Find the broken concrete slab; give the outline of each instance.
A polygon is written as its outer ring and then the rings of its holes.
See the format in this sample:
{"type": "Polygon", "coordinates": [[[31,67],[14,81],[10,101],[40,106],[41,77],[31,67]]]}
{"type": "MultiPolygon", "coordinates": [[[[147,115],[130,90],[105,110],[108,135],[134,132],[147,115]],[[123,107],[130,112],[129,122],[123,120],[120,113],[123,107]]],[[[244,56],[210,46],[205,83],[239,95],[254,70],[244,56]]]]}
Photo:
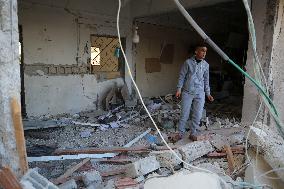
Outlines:
{"type": "Polygon", "coordinates": [[[223,149],[224,145],[228,145],[229,144],[228,140],[226,136],[223,136],[218,134],[214,134],[210,136],[210,142],[216,149],[221,150],[223,149]]]}
{"type": "Polygon", "coordinates": [[[197,167],[205,169],[217,174],[217,175],[221,176],[225,175],[225,170],[221,168],[219,164],[216,162],[213,163],[215,164],[209,163],[202,163],[197,165],[197,167]]]}
{"type": "Polygon", "coordinates": [[[284,141],[282,137],[277,133],[266,125],[262,124],[261,122],[257,122],[254,126],[251,127],[251,131],[249,137],[248,136],[248,141],[252,146],[256,147],[258,146],[263,155],[264,158],[270,166],[274,169],[276,169],[275,171],[281,179],[283,182],[284,180],[284,171],[278,170],[277,169],[281,167],[284,167],[284,141]]]}
{"type": "Polygon", "coordinates": [[[190,188],[191,189],[199,189],[204,188],[217,189],[229,189],[231,188],[228,184],[224,185],[221,183],[220,178],[219,178],[212,174],[203,172],[191,172],[187,170],[184,170],[180,171],[175,174],[168,177],[158,177],[150,179],[149,179],[145,182],[144,189],[160,189],[171,188],[186,189],[190,188]]]}
{"type": "Polygon", "coordinates": [[[142,175],[145,175],[156,170],[160,168],[160,164],[157,160],[155,156],[150,156],[145,158],[144,158],[130,164],[126,165],[126,174],[131,177],[134,178],[138,177],[142,175]]]}
{"type": "Polygon", "coordinates": [[[37,189],[58,189],[58,187],[56,186],[41,175],[34,169],[30,169],[22,178],[20,182],[23,186],[31,186],[37,189]]]}
{"type": "Polygon", "coordinates": [[[78,186],[77,185],[75,180],[73,179],[72,179],[68,181],[60,185],[59,184],[59,189],[77,189],[78,186]]]}
{"type": "Polygon", "coordinates": [[[196,141],[180,147],[179,146],[178,150],[182,156],[183,160],[188,163],[189,163],[194,160],[205,155],[210,152],[214,151],[214,149],[210,143],[209,141],[196,141]]]}
{"type": "Polygon", "coordinates": [[[85,185],[88,186],[92,184],[102,183],[100,182],[102,182],[102,178],[99,172],[95,170],[92,171],[84,173],[84,176],[83,174],[82,179],[85,185]]]}
{"type": "Polygon", "coordinates": [[[159,161],[161,167],[164,167],[172,169],[173,168],[179,165],[183,161],[179,160],[182,159],[182,155],[180,154],[178,150],[174,150],[176,154],[181,158],[179,159],[169,150],[166,151],[161,151],[163,152],[155,151],[150,153],[149,155],[151,156],[155,156],[158,161],[159,161]]]}

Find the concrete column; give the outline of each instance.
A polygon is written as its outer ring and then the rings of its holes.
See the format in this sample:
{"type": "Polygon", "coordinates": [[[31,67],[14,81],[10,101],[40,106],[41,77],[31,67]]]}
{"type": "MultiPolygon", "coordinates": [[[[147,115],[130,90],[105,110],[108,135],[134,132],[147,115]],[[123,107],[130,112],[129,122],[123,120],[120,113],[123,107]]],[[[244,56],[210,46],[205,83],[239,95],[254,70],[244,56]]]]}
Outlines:
{"type": "MultiPolygon", "coordinates": [[[[272,76],[271,76],[273,83],[272,93],[275,104],[279,112],[279,115],[282,121],[283,124],[284,122],[284,69],[284,32],[283,34],[284,26],[284,0],[279,0],[277,6],[277,10],[275,11],[276,15],[275,19],[273,40],[272,55],[271,63],[272,71],[272,76]]],[[[272,125],[274,125],[274,122],[272,122],[272,125]]]]}
{"type": "Polygon", "coordinates": [[[18,27],[17,0],[0,0],[0,67],[0,141],[0,162],[2,165],[6,165],[12,168],[15,174],[16,173],[18,177],[20,176],[19,159],[16,149],[16,145],[12,118],[11,111],[10,107],[11,97],[16,97],[20,101],[20,74],[19,53],[19,49],[18,45],[19,41],[18,27]]]}
{"type": "MultiPolygon", "coordinates": [[[[251,9],[254,21],[255,26],[256,34],[257,49],[260,60],[267,79],[270,92],[270,94],[272,90],[271,69],[271,57],[273,42],[273,38],[275,27],[274,23],[275,23],[276,16],[277,0],[252,0],[251,9]]],[[[260,98],[256,89],[254,85],[247,79],[246,79],[244,87],[243,109],[242,112],[242,123],[247,125],[252,124],[258,110],[260,103],[260,98]]],[[[251,76],[255,77],[254,73],[253,62],[253,57],[252,44],[250,40],[248,46],[246,69],[251,76]]],[[[269,125],[270,117],[266,109],[263,108],[261,112],[258,120],[262,120],[269,125]]]]}

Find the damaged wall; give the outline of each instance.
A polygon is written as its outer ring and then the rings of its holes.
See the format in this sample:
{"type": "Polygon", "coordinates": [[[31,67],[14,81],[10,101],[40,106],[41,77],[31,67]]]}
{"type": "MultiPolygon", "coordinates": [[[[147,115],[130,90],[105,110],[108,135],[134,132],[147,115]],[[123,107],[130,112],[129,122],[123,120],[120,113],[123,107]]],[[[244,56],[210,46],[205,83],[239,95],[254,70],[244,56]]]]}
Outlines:
{"type": "MultiPolygon", "coordinates": [[[[135,51],[136,79],[139,86],[142,92],[143,96],[148,97],[160,95],[165,95],[169,93],[175,93],[180,68],[186,59],[193,55],[194,50],[194,46],[203,41],[199,35],[195,31],[186,20],[180,12],[171,12],[158,15],[138,18],[134,19],[139,28],[140,42],[136,47],[135,51]],[[160,56],[163,60],[163,55],[166,45],[173,45],[173,51],[166,52],[166,60],[173,56],[173,60],[168,63],[161,60],[159,64],[160,56]],[[149,72],[148,68],[149,64],[156,64],[149,72]]],[[[246,21],[245,14],[241,2],[230,2],[226,3],[221,3],[211,6],[190,9],[189,12],[204,31],[223,49],[231,55],[233,59],[240,60],[238,62],[241,66],[243,58],[237,52],[243,51],[247,44],[246,37],[246,21]]],[[[242,79],[239,73],[232,67],[222,61],[221,58],[212,48],[208,47],[206,60],[210,65],[210,74],[215,74],[215,80],[220,74],[233,79],[238,78],[242,79]]],[[[212,92],[217,92],[217,84],[213,82],[214,78],[211,76],[211,86],[212,92]]]]}
{"type": "MultiPolygon", "coordinates": [[[[256,32],[257,49],[260,60],[261,63],[268,82],[268,87],[270,96],[273,100],[276,106],[280,112],[280,118],[284,110],[282,106],[283,104],[283,75],[282,71],[281,62],[284,59],[283,54],[283,34],[281,33],[281,29],[284,25],[283,24],[283,0],[279,1],[275,0],[272,1],[263,0],[259,1],[252,1],[252,15],[253,15],[256,32]]],[[[260,102],[257,91],[254,85],[247,79],[244,86],[244,94],[242,116],[242,123],[247,125],[252,123],[260,106],[260,102]]],[[[247,72],[254,77],[254,69],[252,65],[253,59],[252,47],[250,40],[249,44],[246,68],[247,72]]],[[[271,125],[271,117],[266,109],[260,113],[259,119],[263,120],[267,125],[271,125]]],[[[284,120],[282,117],[282,121],[284,120]]]]}
{"type": "Polygon", "coordinates": [[[12,96],[20,101],[20,73],[19,58],[18,39],[19,41],[18,29],[17,0],[0,0],[0,45],[1,43],[0,52],[0,115],[0,162],[1,166],[9,166],[18,177],[21,176],[19,160],[18,152],[16,148],[16,141],[12,116],[12,112],[10,106],[12,96]]]}
{"type": "Polygon", "coordinates": [[[273,38],[273,42],[272,57],[271,61],[272,71],[272,76],[273,84],[272,89],[273,99],[277,108],[279,112],[279,116],[283,124],[284,122],[284,103],[283,99],[284,91],[284,76],[283,72],[284,68],[283,61],[284,63],[284,35],[283,31],[284,27],[284,0],[278,0],[280,1],[275,1],[279,3],[276,7],[277,8],[276,13],[276,19],[274,33],[273,38]]]}
{"type": "Polygon", "coordinates": [[[139,28],[140,42],[136,48],[137,53],[135,58],[136,70],[136,80],[139,88],[143,96],[147,97],[162,95],[172,93],[176,90],[176,86],[179,72],[181,65],[184,62],[188,55],[188,48],[190,41],[196,41],[196,39],[199,39],[196,34],[188,35],[188,31],[184,31],[171,28],[161,27],[149,24],[138,23],[139,28]],[[159,62],[161,51],[163,44],[170,44],[174,46],[173,57],[173,62],[170,64],[164,64],[159,62]],[[156,58],[160,66],[160,70],[155,71],[155,68],[153,73],[146,73],[146,69],[145,69],[147,58],[156,58]]]}
{"type": "MultiPolygon", "coordinates": [[[[20,23],[23,29],[23,44],[25,71],[24,77],[25,81],[26,107],[28,116],[38,116],[48,114],[71,113],[98,108],[96,105],[100,104],[102,99],[106,93],[113,86],[115,82],[120,86],[124,83],[123,78],[114,79],[103,81],[99,81],[96,75],[88,72],[90,53],[90,35],[94,34],[112,36],[117,36],[116,25],[116,15],[118,3],[108,0],[103,2],[85,0],[83,4],[76,1],[68,1],[66,5],[64,1],[54,2],[50,4],[40,1],[31,1],[25,0],[20,2],[19,13],[20,23]],[[60,64],[60,68],[55,68],[60,64]]],[[[131,63],[131,56],[129,52],[132,48],[131,35],[132,35],[128,7],[122,9],[121,23],[122,37],[126,37],[126,47],[130,65],[131,63]]],[[[127,77],[127,83],[130,83],[127,77]]]]}

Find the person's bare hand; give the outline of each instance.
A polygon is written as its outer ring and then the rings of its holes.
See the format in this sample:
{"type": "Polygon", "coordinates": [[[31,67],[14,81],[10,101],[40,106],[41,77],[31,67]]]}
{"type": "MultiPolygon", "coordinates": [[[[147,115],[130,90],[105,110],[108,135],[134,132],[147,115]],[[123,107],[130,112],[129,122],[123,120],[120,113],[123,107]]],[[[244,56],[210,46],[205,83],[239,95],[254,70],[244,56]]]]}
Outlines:
{"type": "Polygon", "coordinates": [[[214,98],[210,95],[207,96],[207,97],[210,102],[213,102],[214,100],[214,98]]]}
{"type": "Polygon", "coordinates": [[[180,98],[181,94],[181,91],[179,90],[177,90],[176,94],[176,98],[180,98]]]}

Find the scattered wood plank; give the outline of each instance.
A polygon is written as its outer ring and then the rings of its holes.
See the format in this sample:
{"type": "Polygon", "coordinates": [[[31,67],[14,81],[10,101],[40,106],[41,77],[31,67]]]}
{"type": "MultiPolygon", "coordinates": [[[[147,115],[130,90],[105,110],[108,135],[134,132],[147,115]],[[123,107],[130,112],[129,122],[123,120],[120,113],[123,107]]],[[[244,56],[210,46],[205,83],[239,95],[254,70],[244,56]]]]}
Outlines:
{"type": "Polygon", "coordinates": [[[103,158],[105,159],[98,159],[94,161],[105,163],[118,163],[122,164],[134,162],[130,159],[112,159],[114,158],[109,159],[103,158]]]}
{"type": "Polygon", "coordinates": [[[0,186],[1,186],[0,188],[7,189],[22,189],[22,188],[19,182],[16,177],[13,173],[9,167],[2,167],[0,170],[0,186]]]}
{"type": "MultiPolygon", "coordinates": [[[[138,152],[136,153],[144,152],[148,152],[153,150],[149,147],[151,146],[139,146],[137,147],[123,147],[99,148],[95,148],[77,149],[72,149],[56,150],[54,153],[54,155],[63,155],[86,154],[93,154],[110,153],[115,153],[134,152],[138,152]]],[[[165,146],[159,146],[154,150],[167,150],[169,149],[165,146]]],[[[178,147],[174,146],[173,149],[175,149],[178,147]]]]}
{"type": "Polygon", "coordinates": [[[125,167],[124,169],[119,169],[111,171],[101,173],[101,176],[104,177],[112,176],[122,174],[124,174],[126,171],[125,167]]]}
{"type": "Polygon", "coordinates": [[[127,177],[125,178],[121,178],[117,180],[116,180],[115,184],[115,188],[118,189],[124,189],[136,187],[138,185],[137,181],[134,180],[134,179],[127,177]]]}
{"type": "MultiPolygon", "coordinates": [[[[119,155],[116,153],[106,153],[102,154],[87,154],[69,155],[51,156],[32,157],[28,157],[28,162],[32,162],[47,161],[64,160],[69,159],[75,159],[92,158],[111,158],[117,156],[115,155],[119,155]]],[[[142,134],[135,138],[124,146],[125,147],[130,147],[135,143],[145,136],[146,135],[152,130],[150,128],[143,132],[142,134]]]]}
{"type": "Polygon", "coordinates": [[[228,164],[228,166],[230,174],[232,174],[235,168],[235,163],[233,154],[230,146],[226,145],[225,144],[224,148],[227,154],[228,164]]]}
{"type": "Polygon", "coordinates": [[[89,159],[91,158],[87,158],[85,159],[81,162],[67,170],[65,173],[53,181],[53,183],[57,185],[65,182],[68,177],[69,177],[77,170],[91,160],[89,159]]]}
{"type": "MultiPolygon", "coordinates": [[[[218,158],[219,156],[219,158],[227,156],[226,150],[224,149],[220,150],[222,151],[215,151],[207,154],[207,157],[216,158],[218,158]]],[[[245,153],[244,148],[243,146],[238,146],[234,147],[231,147],[231,150],[233,154],[243,154],[245,153]]]]}
{"type": "Polygon", "coordinates": [[[19,162],[21,175],[23,175],[27,172],[28,168],[27,158],[26,147],[25,142],[23,125],[22,120],[21,109],[17,99],[14,96],[11,100],[11,104],[10,104],[12,112],[12,117],[14,126],[14,130],[16,142],[16,147],[19,158],[19,162]]]}

